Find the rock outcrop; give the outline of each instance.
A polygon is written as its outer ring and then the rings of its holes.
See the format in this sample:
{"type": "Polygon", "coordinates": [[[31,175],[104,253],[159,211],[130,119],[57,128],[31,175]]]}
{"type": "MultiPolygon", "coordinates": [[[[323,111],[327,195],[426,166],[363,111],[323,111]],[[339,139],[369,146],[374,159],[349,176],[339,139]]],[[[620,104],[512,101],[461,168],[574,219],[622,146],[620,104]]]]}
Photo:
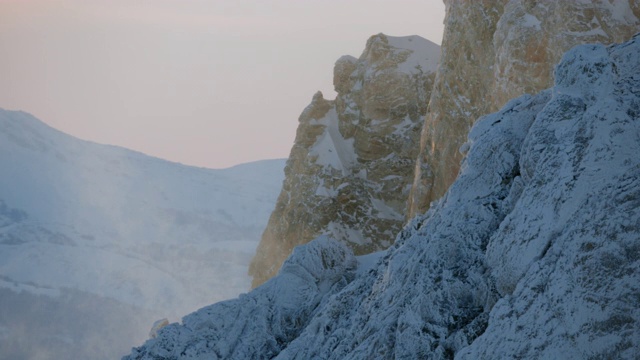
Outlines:
{"type": "Polygon", "coordinates": [[[277,277],[239,299],[212,305],[160,330],[159,336],[137,349],[126,359],[268,358],[288,359],[636,359],[640,351],[640,281],[640,41],[640,34],[628,42],[616,46],[582,45],[569,51],[555,70],[555,86],[536,95],[525,95],[509,102],[498,112],[479,119],[473,127],[464,146],[468,150],[458,177],[443,198],[414,220],[400,233],[392,247],[378,254],[374,265],[370,265],[372,255],[354,259],[345,246],[323,237],[295,250],[277,277]]]}
{"type": "Polygon", "coordinates": [[[278,276],[270,280],[267,285],[256,288],[251,292],[236,299],[207,306],[185,317],[182,325],[171,324],[160,329],[160,335],[149,340],[150,348],[134,349],[128,359],[271,359],[283,350],[286,345],[298,336],[311,317],[329,298],[347,285],[355,277],[356,259],[351,251],[343,244],[324,236],[310,243],[297,247],[291,256],[285,261],[278,276]]]}
{"type": "Polygon", "coordinates": [[[413,168],[418,152],[418,141],[439,58],[439,46],[418,36],[394,37],[379,34],[370,38],[360,59],[345,55],[336,62],[334,70],[334,86],[338,95],[334,101],[325,100],[320,92],[315,94],[311,103],[300,115],[296,138],[285,171],[286,176],[280,196],[250,267],[254,287],[275,275],[283,262],[291,253],[294,247],[307,242],[324,233],[349,245],[357,255],[388,248],[405,222],[406,203],[413,178],[413,168]]]}
{"type": "Polygon", "coordinates": [[[415,176],[411,192],[408,219],[427,210],[430,203],[443,195],[457,176],[463,154],[459,151],[474,121],[481,116],[497,110],[509,100],[526,93],[533,94],[552,85],[553,68],[565,51],[578,44],[591,43],[607,44],[624,41],[640,30],[640,0],[559,1],[506,0],[494,1],[475,1],[445,0],[446,9],[445,30],[442,46],[441,66],[436,77],[420,142],[420,150],[415,169],[415,176]]]}

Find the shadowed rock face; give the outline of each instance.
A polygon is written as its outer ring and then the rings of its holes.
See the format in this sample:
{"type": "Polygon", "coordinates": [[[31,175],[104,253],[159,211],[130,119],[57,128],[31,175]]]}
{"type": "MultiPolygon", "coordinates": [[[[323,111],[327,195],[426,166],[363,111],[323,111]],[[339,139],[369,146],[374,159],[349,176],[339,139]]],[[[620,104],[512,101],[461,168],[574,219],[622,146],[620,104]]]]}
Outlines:
{"type": "Polygon", "coordinates": [[[463,155],[459,150],[464,141],[473,122],[481,116],[497,110],[509,100],[525,93],[535,93],[553,84],[553,68],[564,52],[576,45],[586,43],[611,43],[624,41],[640,30],[640,1],[568,1],[535,1],[531,0],[475,1],[445,0],[446,13],[441,62],[432,92],[420,142],[420,150],[415,169],[415,176],[409,200],[409,218],[427,210],[431,202],[441,197],[456,178],[463,155]]]}
{"type": "Polygon", "coordinates": [[[286,176],[280,196],[250,267],[254,287],[274,276],[294,247],[308,242],[321,234],[328,234],[351,247],[357,255],[388,248],[403,224],[415,160],[418,154],[418,140],[439,57],[439,46],[418,36],[394,37],[379,34],[370,38],[360,59],[345,55],[336,62],[334,70],[334,85],[338,95],[334,101],[325,100],[320,92],[315,94],[311,103],[300,115],[296,138],[285,171],[286,176]]]}

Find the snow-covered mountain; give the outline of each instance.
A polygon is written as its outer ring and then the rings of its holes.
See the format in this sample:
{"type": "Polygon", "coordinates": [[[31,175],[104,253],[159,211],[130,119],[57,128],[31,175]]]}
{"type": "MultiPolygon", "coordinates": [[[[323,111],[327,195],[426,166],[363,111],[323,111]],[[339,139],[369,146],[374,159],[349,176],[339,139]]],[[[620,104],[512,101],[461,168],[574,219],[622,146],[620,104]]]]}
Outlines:
{"type": "Polygon", "coordinates": [[[536,95],[525,95],[509,102],[498,112],[477,120],[460,152],[466,153],[459,176],[442,199],[433,204],[428,212],[415,218],[398,236],[394,245],[386,252],[355,258],[348,247],[325,236],[295,249],[277,276],[240,298],[208,306],[160,330],[160,334],[132,352],[126,359],[226,359],[230,358],[325,359],[636,359],[640,351],[640,148],[640,34],[627,43],[612,46],[582,45],[568,52],[555,70],[555,86],[536,95]]]}
{"type": "MultiPolygon", "coordinates": [[[[247,274],[248,266],[275,202],[284,177],[284,160],[261,161],[220,170],[197,168],[169,162],[117,147],[101,145],[80,140],[53,129],[27,113],[0,110],[0,262],[0,288],[4,289],[1,298],[7,302],[19,291],[23,296],[48,295],[38,301],[54,301],[68,298],[69,292],[92,298],[91,302],[108,302],[138,309],[148,317],[135,327],[143,338],[154,320],[163,317],[172,318],[213,302],[234,297],[250,288],[250,278],[247,274]]],[[[3,340],[13,339],[17,328],[0,315],[0,348],[8,349],[3,340]]],[[[133,342],[110,357],[126,351],[133,342]]],[[[73,308],[65,310],[73,317],[73,308]]],[[[95,324],[95,331],[105,324],[95,324]]]]}

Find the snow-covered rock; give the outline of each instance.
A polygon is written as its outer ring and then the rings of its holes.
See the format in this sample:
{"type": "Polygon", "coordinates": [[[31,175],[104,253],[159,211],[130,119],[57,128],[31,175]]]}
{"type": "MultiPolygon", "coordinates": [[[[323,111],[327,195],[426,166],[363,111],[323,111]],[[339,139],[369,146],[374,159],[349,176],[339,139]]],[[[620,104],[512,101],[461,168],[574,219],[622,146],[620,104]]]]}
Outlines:
{"type": "Polygon", "coordinates": [[[441,63],[432,92],[420,142],[420,150],[410,198],[410,218],[427,210],[430,203],[443,195],[457,176],[463,155],[458,150],[465,141],[470,128],[478,117],[497,111],[509,100],[526,93],[533,94],[551,86],[553,82],[553,69],[563,54],[575,45],[589,43],[608,44],[625,41],[640,30],[640,0],[554,1],[506,0],[496,1],[471,1],[445,0],[446,12],[441,63]]]}
{"type": "MultiPolygon", "coordinates": [[[[598,359],[603,358],[636,359],[640,348],[640,161],[640,35],[628,42],[615,46],[583,45],[568,52],[556,68],[555,86],[536,95],[526,95],[513,100],[496,113],[478,119],[463,149],[468,150],[458,177],[447,193],[425,214],[414,218],[372,268],[353,272],[329,272],[343,274],[329,292],[317,293],[318,276],[295,276],[293,281],[286,265],[278,276],[238,300],[216,304],[185,317],[182,325],[172,324],[126,359],[160,359],[232,358],[216,349],[246,349],[243,358],[310,359],[417,359],[598,359]],[[305,314],[295,326],[283,327],[290,313],[305,314]],[[282,303],[300,308],[282,311],[275,304],[282,303]],[[288,329],[279,341],[269,342],[284,328],[288,329]]],[[[312,264],[335,259],[303,248],[312,264]]],[[[296,262],[301,258],[295,254],[287,261],[296,262]]],[[[330,243],[320,238],[323,247],[330,243]]]]}
{"type": "MultiPolygon", "coordinates": [[[[93,299],[95,295],[156,313],[142,323],[141,341],[154,320],[161,317],[174,318],[213,302],[232,298],[250,289],[250,278],[247,274],[248,265],[272,210],[284,177],[284,160],[263,161],[220,170],[197,168],[166,161],[121,148],[82,141],[55,130],[25,112],[0,110],[0,287],[19,292],[50,296],[52,302],[70,289],[93,299]]],[[[101,332],[105,326],[97,325],[88,331],[101,332]]],[[[0,325],[19,330],[0,320],[0,325]]],[[[6,344],[0,342],[0,347],[8,351],[6,344]]],[[[120,348],[123,352],[135,342],[120,348]]]]}
{"type": "Polygon", "coordinates": [[[182,325],[172,324],[161,329],[158,337],[149,341],[145,347],[135,349],[128,358],[168,359],[212,359],[236,359],[271,358],[276,355],[302,331],[312,317],[332,295],[340,290],[353,279],[357,262],[351,251],[345,245],[326,236],[322,236],[307,244],[297,247],[283,265],[278,275],[253,291],[236,299],[211,305],[185,317],[182,325]]]}
{"type": "Polygon", "coordinates": [[[149,332],[149,338],[153,338],[157,337],[159,330],[168,325],[169,325],[169,322],[167,318],[163,318],[158,320],[154,322],[149,332]]]}
{"type": "Polygon", "coordinates": [[[493,235],[486,252],[486,262],[501,298],[492,310],[486,332],[468,348],[460,353],[459,359],[478,359],[490,354],[505,354],[504,358],[534,358],[595,359],[600,358],[635,359],[640,352],[640,195],[640,37],[636,36],[632,42],[608,48],[599,45],[581,46],[569,52],[556,70],[556,84],[549,102],[530,129],[520,155],[521,182],[517,204],[493,235]]]}
{"type": "Polygon", "coordinates": [[[272,215],[250,269],[255,287],[274,275],[295,246],[305,243],[324,233],[349,245],[356,254],[369,253],[389,247],[404,223],[409,187],[413,178],[413,169],[418,147],[418,139],[439,58],[439,46],[418,36],[395,37],[379,34],[370,38],[360,59],[345,55],[337,60],[334,69],[334,85],[338,95],[334,101],[325,100],[320,92],[315,94],[311,103],[301,114],[296,137],[286,168],[286,178],[275,210],[272,215]]]}

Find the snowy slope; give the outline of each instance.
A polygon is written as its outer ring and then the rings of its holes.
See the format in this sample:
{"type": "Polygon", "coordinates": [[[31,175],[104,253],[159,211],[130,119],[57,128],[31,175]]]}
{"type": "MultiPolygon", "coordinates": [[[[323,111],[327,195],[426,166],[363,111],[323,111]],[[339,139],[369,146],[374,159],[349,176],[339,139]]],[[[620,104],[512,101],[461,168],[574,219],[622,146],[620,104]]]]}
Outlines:
{"type": "MultiPolygon", "coordinates": [[[[616,46],[584,45],[569,51],[556,69],[555,86],[536,95],[526,95],[509,102],[502,110],[478,120],[461,150],[467,154],[458,177],[445,196],[425,214],[417,217],[399,234],[396,242],[369,271],[354,269],[352,256],[335,242],[323,237],[297,249],[285,264],[313,264],[313,275],[284,266],[279,275],[240,299],[211,305],[161,330],[159,337],[134,350],[127,359],[188,359],[215,358],[342,359],[420,358],[439,359],[635,359],[640,351],[640,243],[640,35],[629,42],[616,46]]],[[[371,259],[360,259],[360,266],[370,266],[371,259]]]]}
{"type": "Polygon", "coordinates": [[[191,167],[154,158],[122,148],[91,143],[74,138],[51,128],[27,113],[0,110],[0,287],[56,297],[70,289],[116,301],[155,313],[155,317],[174,317],[210,303],[234,297],[250,288],[248,266],[275,202],[284,177],[285,160],[269,160],[218,170],[191,167]]]}

